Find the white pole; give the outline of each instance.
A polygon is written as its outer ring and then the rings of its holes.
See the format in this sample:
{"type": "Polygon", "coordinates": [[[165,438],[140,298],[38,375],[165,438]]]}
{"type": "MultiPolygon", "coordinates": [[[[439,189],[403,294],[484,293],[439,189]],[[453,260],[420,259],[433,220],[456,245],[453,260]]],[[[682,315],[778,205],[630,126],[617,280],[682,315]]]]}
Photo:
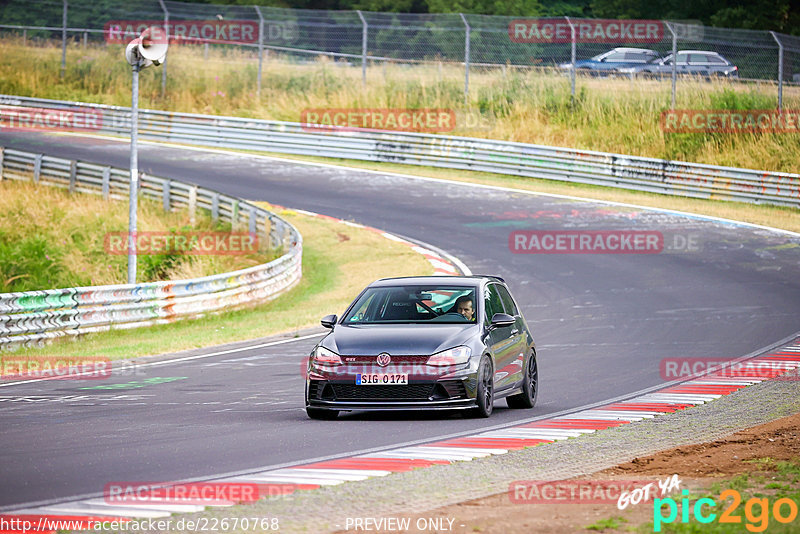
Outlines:
{"type": "MultiPolygon", "coordinates": [[[[170,17],[169,12],[163,0],[159,0],[160,5],[164,13],[164,23],[165,37],[169,43],[169,37],[170,33],[169,28],[169,21],[170,17]]],[[[165,96],[166,90],[167,77],[167,73],[166,56],[162,65],[162,81],[161,94],[162,100],[165,96]]]]}
{"type": "Polygon", "coordinates": [[[128,257],[128,284],[136,284],[137,261],[136,250],[137,210],[138,176],[138,153],[137,149],[138,133],[138,103],[139,81],[139,64],[137,61],[132,67],[132,92],[131,125],[130,166],[129,199],[128,257]]]}

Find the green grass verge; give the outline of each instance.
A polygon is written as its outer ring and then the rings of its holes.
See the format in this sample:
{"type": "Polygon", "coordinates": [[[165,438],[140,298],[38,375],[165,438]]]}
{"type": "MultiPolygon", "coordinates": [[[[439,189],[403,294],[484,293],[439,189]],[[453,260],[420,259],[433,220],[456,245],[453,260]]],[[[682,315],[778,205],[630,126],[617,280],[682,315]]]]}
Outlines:
{"type": "MultiPolygon", "coordinates": [[[[121,240],[128,230],[128,203],[104,200],[98,195],[69,193],[63,189],[7,179],[0,182],[0,293],[27,291],[54,288],[123,284],[127,277],[127,254],[110,254],[106,248],[105,235],[116,235],[121,240]]],[[[187,255],[177,252],[155,255],[139,255],[137,280],[144,282],[198,277],[247,268],[270,260],[274,254],[265,250],[244,255],[187,255]]],[[[138,212],[140,232],[163,232],[173,234],[187,232],[231,232],[231,224],[220,221],[214,222],[206,210],[199,210],[193,223],[187,210],[164,212],[161,203],[141,197],[138,212]]]]}

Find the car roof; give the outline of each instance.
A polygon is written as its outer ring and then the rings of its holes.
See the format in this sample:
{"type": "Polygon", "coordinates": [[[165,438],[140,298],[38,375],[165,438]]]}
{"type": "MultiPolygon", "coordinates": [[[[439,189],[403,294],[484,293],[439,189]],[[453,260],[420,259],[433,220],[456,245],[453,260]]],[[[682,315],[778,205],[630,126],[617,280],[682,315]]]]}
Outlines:
{"type": "Polygon", "coordinates": [[[384,287],[396,285],[436,284],[451,285],[462,285],[466,287],[476,287],[481,285],[482,281],[492,281],[505,283],[503,279],[497,276],[489,275],[447,276],[417,276],[386,278],[380,279],[370,284],[369,287],[384,287]]]}
{"type": "Polygon", "coordinates": [[[656,51],[649,49],[638,48],[624,47],[619,47],[611,50],[612,51],[621,51],[638,52],[657,53],[656,51]]]}
{"type": "Polygon", "coordinates": [[[719,53],[711,51],[699,50],[681,50],[677,52],[680,53],[696,53],[707,54],[716,55],[722,57],[719,53]]]}

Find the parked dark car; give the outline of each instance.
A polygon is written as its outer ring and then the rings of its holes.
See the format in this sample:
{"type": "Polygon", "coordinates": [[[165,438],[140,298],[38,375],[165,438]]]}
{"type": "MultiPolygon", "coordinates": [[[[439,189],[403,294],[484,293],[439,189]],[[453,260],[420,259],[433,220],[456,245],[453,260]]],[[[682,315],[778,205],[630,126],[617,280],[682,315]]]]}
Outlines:
{"type": "MultiPolygon", "coordinates": [[[[576,72],[582,72],[594,75],[603,75],[616,74],[619,68],[631,67],[647,63],[651,61],[660,59],[658,52],[649,49],[620,47],[603,53],[586,60],[578,60],[575,64],[576,72]]],[[[559,68],[568,72],[572,67],[571,62],[559,64],[559,68]]]]}
{"type": "MultiPolygon", "coordinates": [[[[717,77],[738,78],[738,67],[719,54],[714,52],[689,50],[677,52],[676,71],[678,75],[690,75],[708,77],[717,77]]],[[[651,61],[645,64],[633,65],[618,68],[617,72],[624,75],[636,76],[638,75],[663,77],[672,75],[672,53],[663,58],[651,61]]]]}
{"type": "Polygon", "coordinates": [[[534,341],[528,326],[504,281],[496,276],[474,276],[464,277],[433,276],[383,279],[371,284],[357,297],[340,318],[332,314],[322,319],[322,325],[332,330],[312,351],[308,362],[305,399],[307,415],[315,419],[334,419],[340,411],[365,410],[462,409],[477,417],[490,417],[495,399],[505,398],[509,408],[530,408],[535,405],[538,389],[538,371],[534,341]]]}

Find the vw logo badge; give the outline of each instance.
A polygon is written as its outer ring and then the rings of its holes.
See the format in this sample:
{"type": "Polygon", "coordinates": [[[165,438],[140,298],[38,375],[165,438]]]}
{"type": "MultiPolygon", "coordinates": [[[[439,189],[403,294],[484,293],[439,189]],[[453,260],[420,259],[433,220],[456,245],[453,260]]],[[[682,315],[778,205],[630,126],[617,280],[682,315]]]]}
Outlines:
{"type": "Polygon", "coordinates": [[[377,356],[377,364],[382,367],[384,367],[388,366],[391,361],[391,356],[387,353],[382,353],[377,356]]]}

